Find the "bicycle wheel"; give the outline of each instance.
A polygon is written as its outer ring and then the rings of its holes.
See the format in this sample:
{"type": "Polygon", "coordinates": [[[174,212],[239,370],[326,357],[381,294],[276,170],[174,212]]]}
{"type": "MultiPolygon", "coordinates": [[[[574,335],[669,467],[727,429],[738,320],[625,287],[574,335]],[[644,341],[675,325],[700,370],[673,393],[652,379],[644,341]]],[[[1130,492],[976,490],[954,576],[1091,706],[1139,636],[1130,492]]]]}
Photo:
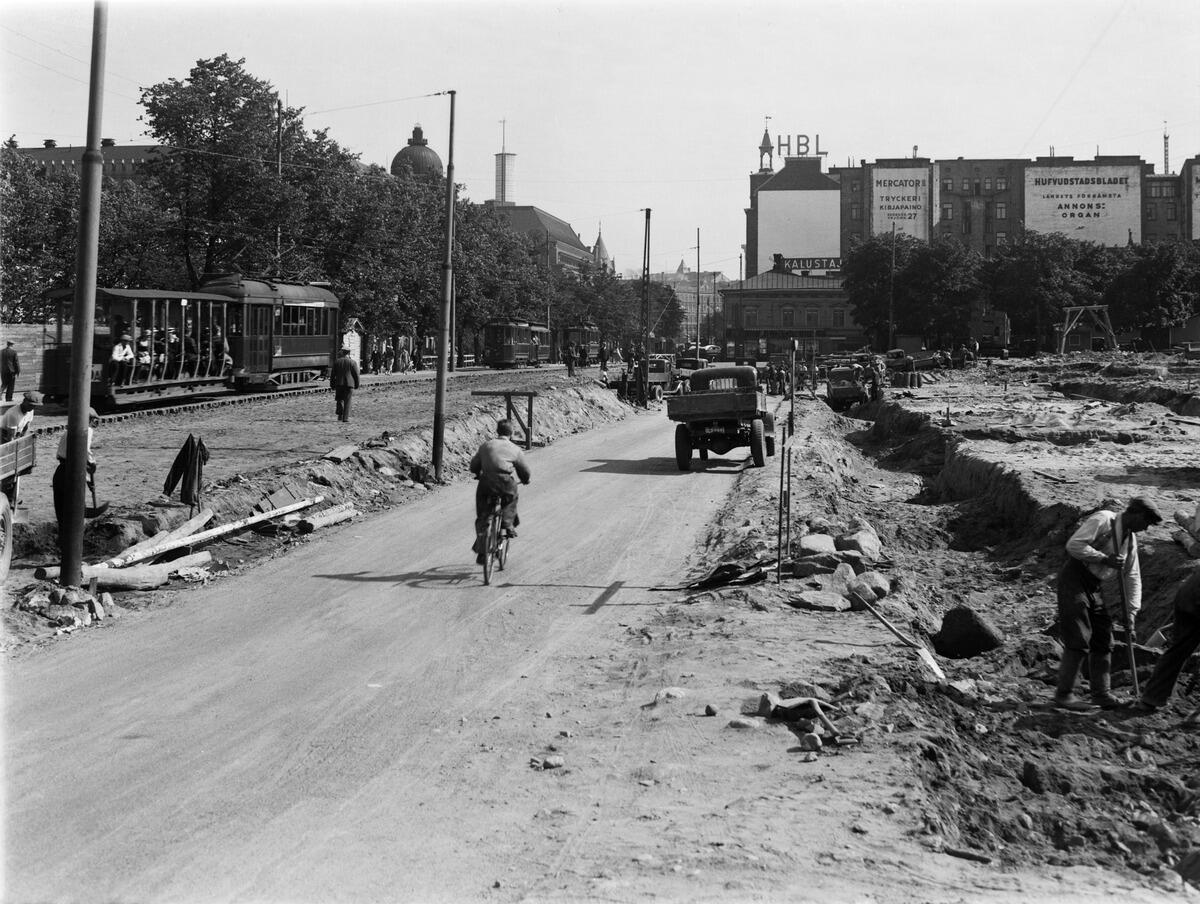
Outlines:
{"type": "Polygon", "coordinates": [[[499,534],[500,528],[500,518],[497,511],[489,519],[484,538],[485,543],[484,547],[485,551],[483,568],[485,585],[490,584],[496,547],[500,540],[499,534]]]}
{"type": "Polygon", "coordinates": [[[506,535],[500,536],[496,552],[496,556],[499,570],[504,571],[509,550],[510,538],[506,535]]]}

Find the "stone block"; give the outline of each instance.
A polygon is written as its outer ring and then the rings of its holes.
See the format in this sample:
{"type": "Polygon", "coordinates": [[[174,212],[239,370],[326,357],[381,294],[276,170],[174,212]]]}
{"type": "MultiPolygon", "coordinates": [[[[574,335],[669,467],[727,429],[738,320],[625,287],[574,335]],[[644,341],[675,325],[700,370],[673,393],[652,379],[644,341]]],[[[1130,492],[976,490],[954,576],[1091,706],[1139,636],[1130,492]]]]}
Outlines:
{"type": "Polygon", "coordinates": [[[825,553],[832,553],[836,551],[835,539],[829,534],[807,534],[799,539],[799,548],[801,556],[825,553]]]}
{"type": "Polygon", "coordinates": [[[866,585],[873,593],[876,599],[882,599],[890,593],[891,587],[890,581],[886,577],[879,573],[874,571],[867,571],[858,575],[858,581],[866,585]]]}
{"type": "Polygon", "coordinates": [[[836,612],[849,611],[851,607],[850,600],[841,594],[823,590],[806,590],[789,599],[788,603],[794,607],[811,609],[817,611],[836,612]]]}
{"type": "Polygon", "coordinates": [[[882,546],[877,535],[872,530],[861,530],[840,535],[835,540],[836,550],[848,550],[857,552],[869,560],[878,560],[882,553],[882,546]]]}

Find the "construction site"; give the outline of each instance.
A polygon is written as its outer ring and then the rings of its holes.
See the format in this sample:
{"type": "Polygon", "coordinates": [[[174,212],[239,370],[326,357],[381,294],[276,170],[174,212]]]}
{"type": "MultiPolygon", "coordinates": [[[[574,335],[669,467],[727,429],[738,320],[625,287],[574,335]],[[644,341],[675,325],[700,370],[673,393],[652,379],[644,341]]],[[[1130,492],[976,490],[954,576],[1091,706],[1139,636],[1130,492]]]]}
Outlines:
{"type": "Polygon", "coordinates": [[[464,374],[452,382],[443,485],[432,478],[428,380],[378,382],[360,394],[353,423],[334,423],[328,394],[105,419],[94,442],[103,512],[87,522],[83,589],[59,588],[47,459],[54,428],[39,440],[39,468],[22,480],[22,508],[3,612],[8,698],[8,879],[12,900],[146,899],[366,900],[392,887],[403,900],[566,901],[570,900],[1149,901],[1200,899],[1199,671],[1191,659],[1169,704],[1157,712],[1057,710],[1051,703],[1060,654],[1055,587],[1067,540],[1086,514],[1145,496],[1166,516],[1139,539],[1143,598],[1133,638],[1117,635],[1113,692],[1130,703],[1169,641],[1174,593],[1200,562],[1200,366],[1177,355],[1111,352],[977,362],[835,413],[819,387],[771,397],[778,437],[762,468],[739,449],[676,469],[664,404],[632,405],[587,373],[464,374]],[[521,494],[524,524],[501,578],[484,588],[470,553],[469,458],[506,412],[503,401],[470,393],[498,387],[537,397],[517,412],[535,479],[521,494]],[[212,455],[192,505],[161,494],[160,483],[189,433],[212,455]],[[404,846],[409,871],[394,876],[355,844],[356,831],[404,846]],[[46,691],[83,682],[106,727],[46,691]],[[52,835],[82,854],[79,871],[58,869],[52,835]],[[361,667],[364,696],[333,684],[361,667]],[[282,851],[257,862],[251,851],[279,843],[282,851]],[[154,837],[172,825],[179,844],[154,837]]]}

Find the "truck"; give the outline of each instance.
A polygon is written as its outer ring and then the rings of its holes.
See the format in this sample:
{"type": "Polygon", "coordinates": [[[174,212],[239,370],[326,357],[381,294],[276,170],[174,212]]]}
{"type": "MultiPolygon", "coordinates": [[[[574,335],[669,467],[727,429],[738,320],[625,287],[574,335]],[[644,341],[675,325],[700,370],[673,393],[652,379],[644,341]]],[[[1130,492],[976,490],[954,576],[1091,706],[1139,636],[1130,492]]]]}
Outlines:
{"type": "Polygon", "coordinates": [[[831,367],[828,372],[827,401],[829,407],[835,411],[841,411],[868,400],[869,394],[866,383],[866,373],[862,366],[855,364],[831,367]]]}
{"type": "Polygon", "coordinates": [[[775,426],[773,414],[767,409],[767,395],[760,390],[755,367],[719,365],[696,370],[690,377],[690,392],[667,398],[667,418],[677,423],[675,431],[675,451],[679,471],[690,471],[693,450],[697,450],[701,460],[707,460],[709,452],[724,455],[734,448],[749,446],[754,466],[763,467],[767,456],[773,456],[775,447],[775,426]]]}
{"type": "Polygon", "coordinates": [[[14,525],[19,494],[19,477],[31,471],[35,463],[35,436],[25,435],[4,443],[0,444],[0,585],[6,579],[10,568],[14,537],[14,525]]]}

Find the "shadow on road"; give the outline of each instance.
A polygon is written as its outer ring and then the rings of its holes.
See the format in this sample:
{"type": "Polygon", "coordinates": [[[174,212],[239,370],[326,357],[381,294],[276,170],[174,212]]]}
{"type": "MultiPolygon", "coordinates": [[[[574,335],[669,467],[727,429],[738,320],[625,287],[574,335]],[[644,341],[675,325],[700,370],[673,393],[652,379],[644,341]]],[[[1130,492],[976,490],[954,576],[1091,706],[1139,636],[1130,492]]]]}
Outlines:
{"type": "MultiPolygon", "coordinates": [[[[583,473],[636,474],[669,474],[688,473],[679,471],[675,458],[653,458],[651,459],[593,459],[594,466],[581,469],[583,473]]],[[[726,473],[741,471],[745,465],[745,461],[709,457],[707,461],[693,459],[691,470],[695,472],[726,473]]]]}

